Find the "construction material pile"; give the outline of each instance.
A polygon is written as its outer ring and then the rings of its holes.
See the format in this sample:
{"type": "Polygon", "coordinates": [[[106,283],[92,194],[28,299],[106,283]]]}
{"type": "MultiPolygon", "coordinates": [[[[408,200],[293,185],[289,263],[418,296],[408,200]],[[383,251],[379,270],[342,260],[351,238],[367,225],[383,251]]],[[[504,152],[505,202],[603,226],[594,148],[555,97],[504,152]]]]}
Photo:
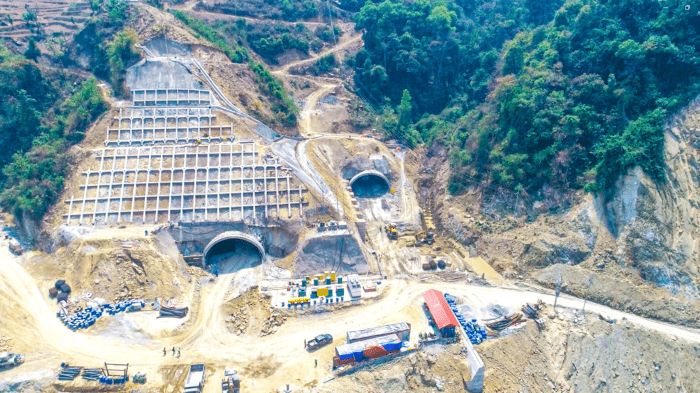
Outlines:
{"type": "Polygon", "coordinates": [[[83,369],[81,377],[84,379],[88,381],[99,381],[102,376],[104,375],[101,368],[91,368],[89,369],[83,369]]]}
{"type": "Polygon", "coordinates": [[[472,344],[477,345],[484,341],[487,337],[486,330],[482,326],[478,324],[476,319],[472,319],[471,321],[467,321],[463,315],[458,311],[457,306],[456,299],[445,292],[445,298],[449,306],[472,344]]]}
{"type": "Polygon", "coordinates": [[[74,331],[80,329],[85,329],[93,325],[105,312],[111,315],[126,311],[138,311],[145,307],[145,303],[141,300],[121,301],[115,305],[109,304],[105,304],[101,305],[95,302],[89,302],[85,310],[78,308],[76,313],[71,313],[67,310],[67,306],[66,302],[61,302],[62,308],[58,311],[57,315],[68,328],[74,331]]]}
{"type": "Polygon", "coordinates": [[[75,367],[65,366],[61,371],[58,376],[58,380],[61,381],[74,381],[81,372],[83,368],[81,367],[75,367]]]}
{"type": "Polygon", "coordinates": [[[67,284],[65,280],[60,279],[55,282],[54,287],[49,289],[49,297],[54,298],[59,302],[67,300],[69,295],[71,292],[71,287],[67,284]]]}
{"type": "Polygon", "coordinates": [[[534,321],[537,325],[540,330],[544,329],[545,323],[543,319],[539,317],[539,313],[544,307],[544,302],[540,299],[538,302],[532,305],[528,303],[524,304],[521,309],[526,316],[534,321]]]}
{"type": "Polygon", "coordinates": [[[161,307],[159,317],[167,317],[184,318],[187,314],[189,310],[188,306],[183,308],[165,307],[161,307]]]}
{"type": "Polygon", "coordinates": [[[522,319],[523,315],[522,313],[516,313],[509,316],[502,317],[497,320],[493,322],[487,323],[486,326],[490,329],[499,332],[517,323],[522,319]]]}
{"type": "Polygon", "coordinates": [[[146,373],[144,372],[138,372],[133,376],[132,381],[134,383],[144,384],[147,382],[146,373]]]}

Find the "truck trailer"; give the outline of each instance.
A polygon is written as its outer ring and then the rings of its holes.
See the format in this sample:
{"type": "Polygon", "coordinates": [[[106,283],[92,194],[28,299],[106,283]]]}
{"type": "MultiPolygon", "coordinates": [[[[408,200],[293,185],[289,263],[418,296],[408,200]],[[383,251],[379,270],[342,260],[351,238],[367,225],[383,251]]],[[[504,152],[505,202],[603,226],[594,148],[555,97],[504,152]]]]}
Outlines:
{"type": "Polygon", "coordinates": [[[186,379],[184,393],[202,393],[205,380],[205,368],[204,364],[195,364],[190,366],[190,369],[186,379]]]}

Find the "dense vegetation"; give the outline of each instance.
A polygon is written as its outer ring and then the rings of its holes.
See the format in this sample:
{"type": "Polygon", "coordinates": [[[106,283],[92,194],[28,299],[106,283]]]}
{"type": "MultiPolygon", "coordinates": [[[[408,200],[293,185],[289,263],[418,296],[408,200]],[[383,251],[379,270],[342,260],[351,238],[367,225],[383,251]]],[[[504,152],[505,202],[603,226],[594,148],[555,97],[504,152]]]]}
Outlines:
{"type": "Polygon", "coordinates": [[[70,47],[64,41],[45,36],[37,28],[23,56],[13,56],[4,47],[0,47],[0,138],[4,151],[0,158],[0,181],[2,188],[0,195],[0,206],[21,218],[39,219],[62,191],[64,180],[73,161],[67,148],[83,139],[86,128],[109,107],[98,89],[96,78],[84,80],[60,69],[66,66],[76,66],[78,57],[88,57],[91,71],[112,81],[119,93],[125,67],[138,58],[133,48],[136,38],[133,31],[123,29],[126,22],[132,17],[131,10],[125,2],[117,0],[106,0],[92,5],[96,17],[89,21],[70,47]],[[36,62],[41,55],[36,43],[42,41],[49,51],[44,57],[50,66],[46,68],[38,66],[36,62]]]}
{"type": "MultiPolygon", "coordinates": [[[[297,121],[298,108],[280,81],[274,78],[264,65],[254,60],[249,54],[243,43],[248,36],[249,31],[255,32],[257,28],[251,27],[242,19],[232,22],[221,21],[210,24],[176,10],[170,10],[172,14],[190,28],[203,39],[211,43],[228,56],[230,60],[236,63],[248,63],[255,76],[255,81],[260,89],[268,98],[275,116],[271,119],[267,118],[253,108],[253,112],[264,121],[273,124],[280,124],[284,126],[295,126],[297,121]]],[[[268,39],[263,39],[261,34],[252,33],[251,37],[258,37],[258,43],[266,48],[270,45],[268,39]]],[[[283,38],[287,34],[287,42],[291,39],[288,32],[280,34],[283,38]]]]}
{"type": "Polygon", "coordinates": [[[0,114],[0,138],[5,152],[0,156],[1,178],[3,191],[0,195],[0,205],[20,218],[26,213],[30,218],[39,219],[49,206],[54,203],[63,187],[64,178],[70,168],[71,158],[66,152],[69,146],[83,139],[85,130],[107,107],[94,78],[89,79],[81,84],[69,98],[63,100],[58,91],[72,91],[72,83],[55,75],[47,75],[32,61],[19,57],[11,56],[4,47],[0,47],[0,99],[2,110],[0,114]]]}
{"type": "Polygon", "coordinates": [[[533,192],[546,184],[562,189],[586,187],[590,191],[604,190],[631,166],[640,165],[653,179],[663,179],[663,119],[700,92],[700,16],[697,4],[670,0],[665,2],[629,0],[570,0],[563,4],[556,0],[456,0],[452,2],[419,0],[412,2],[389,0],[379,3],[366,3],[357,14],[357,29],[364,29],[365,46],[350,63],[356,70],[355,80],[360,92],[383,113],[379,121],[386,132],[409,142],[443,143],[451,146],[453,175],[450,190],[458,193],[467,183],[496,184],[521,192],[533,192]],[[400,119],[408,108],[412,122],[402,125],[400,119]]]}

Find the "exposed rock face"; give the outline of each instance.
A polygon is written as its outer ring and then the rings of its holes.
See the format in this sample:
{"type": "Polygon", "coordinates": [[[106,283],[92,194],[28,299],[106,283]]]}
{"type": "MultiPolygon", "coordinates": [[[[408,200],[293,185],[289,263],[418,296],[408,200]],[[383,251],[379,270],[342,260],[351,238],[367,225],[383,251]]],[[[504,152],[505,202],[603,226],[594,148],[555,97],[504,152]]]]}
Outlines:
{"type": "Polygon", "coordinates": [[[637,167],[617,182],[615,195],[605,206],[605,213],[611,231],[616,238],[617,249],[614,254],[617,260],[637,268],[644,279],[666,288],[674,294],[681,293],[696,299],[699,293],[700,278],[698,274],[698,247],[700,243],[700,227],[698,221],[700,201],[700,173],[697,166],[700,154],[700,98],[682,114],[669,120],[665,138],[666,182],[657,185],[637,167]]]}
{"type": "MultiPolygon", "coordinates": [[[[596,196],[583,193],[580,203],[560,214],[547,213],[538,215],[533,222],[522,223],[522,212],[529,210],[520,208],[520,218],[510,219],[507,215],[519,211],[512,204],[505,217],[487,213],[496,205],[481,199],[482,208],[475,218],[457,208],[442,209],[442,223],[454,234],[472,234],[461,241],[473,245],[481,256],[502,272],[520,274],[555,264],[576,265],[582,263],[589,269],[604,274],[614,266],[617,275],[631,278],[630,274],[667,290],[672,294],[684,295],[689,299],[697,299],[700,295],[700,224],[698,220],[700,204],[700,97],[682,113],[668,120],[665,138],[666,181],[657,184],[638,168],[632,168],[606,195],[596,196]]],[[[542,203],[534,202],[531,211],[537,210],[536,204],[552,204],[546,197],[542,203]]]]}
{"type": "Polygon", "coordinates": [[[309,239],[303,247],[298,259],[298,263],[295,266],[295,273],[304,275],[313,274],[329,270],[334,270],[338,273],[366,273],[369,269],[368,265],[364,256],[356,239],[349,235],[324,235],[309,239]]]}

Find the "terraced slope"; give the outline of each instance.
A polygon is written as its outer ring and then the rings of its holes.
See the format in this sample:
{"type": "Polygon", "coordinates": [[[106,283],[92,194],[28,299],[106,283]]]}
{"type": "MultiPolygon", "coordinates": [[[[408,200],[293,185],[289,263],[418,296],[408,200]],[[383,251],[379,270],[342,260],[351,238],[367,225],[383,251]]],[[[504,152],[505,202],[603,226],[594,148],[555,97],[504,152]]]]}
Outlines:
{"type": "Polygon", "coordinates": [[[83,0],[27,0],[23,1],[9,0],[0,0],[0,37],[11,48],[13,44],[19,47],[26,45],[30,36],[36,35],[37,29],[40,29],[47,38],[58,38],[62,36],[71,35],[79,31],[91,15],[90,2],[83,0]],[[24,5],[29,4],[29,10],[37,16],[36,21],[28,22],[22,19],[27,10],[24,5]]]}

